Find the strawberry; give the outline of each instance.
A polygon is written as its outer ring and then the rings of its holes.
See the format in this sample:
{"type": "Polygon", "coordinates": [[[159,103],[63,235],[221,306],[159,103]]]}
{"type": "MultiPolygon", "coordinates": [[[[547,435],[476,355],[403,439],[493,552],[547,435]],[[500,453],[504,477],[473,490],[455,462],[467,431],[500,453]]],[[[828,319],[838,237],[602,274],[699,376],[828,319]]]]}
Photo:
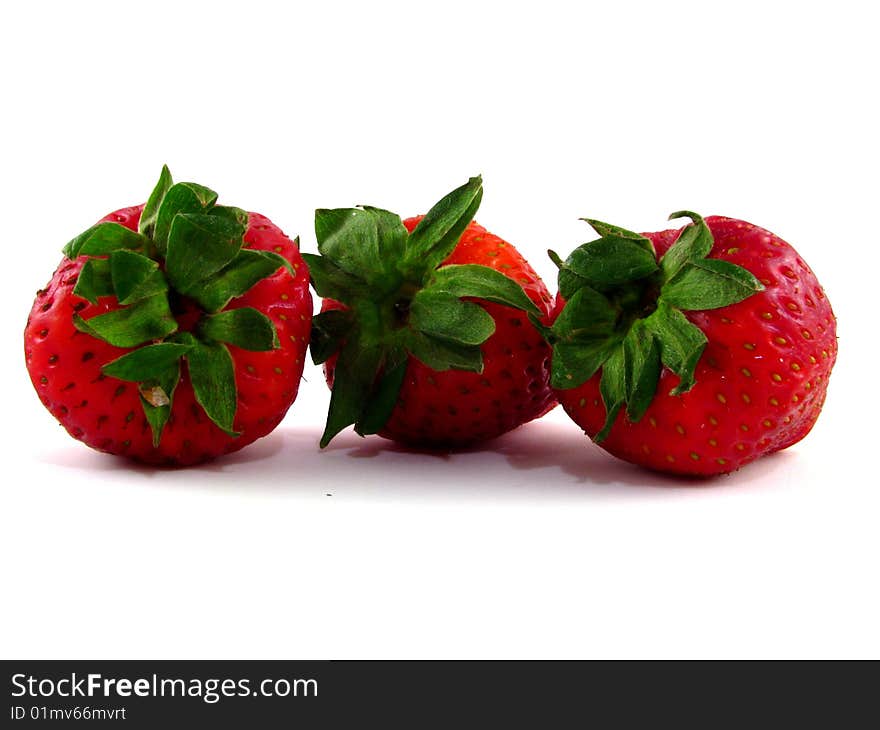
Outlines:
{"type": "Polygon", "coordinates": [[[315,211],[319,255],[304,254],[316,292],[326,300],[313,325],[311,351],[314,362],[323,363],[332,394],[322,447],[352,423],[360,435],[374,434],[417,447],[438,448],[458,447],[493,438],[547,412],[556,403],[549,386],[549,348],[527,317],[547,318],[551,300],[544,284],[515,248],[472,221],[482,196],[481,178],[474,178],[442,199],[424,216],[403,221],[395,214],[373,207],[315,211]]]}
{"type": "Polygon", "coordinates": [[[304,364],[312,311],[307,272],[296,245],[264,216],[215,204],[217,193],[194,183],[174,183],[165,167],[148,203],[115,211],[66,245],[64,258],[46,288],[38,292],[25,331],[26,364],[41,401],[73,437],[99,450],[153,464],[190,465],[239,449],[274,430],[295,399],[304,364]]]}
{"type": "Polygon", "coordinates": [[[740,220],[681,212],[670,217],[689,217],[693,222],[682,229],[641,235],[596,221],[589,221],[601,238],[576,249],[564,262],[550,252],[560,269],[555,323],[546,333],[553,345],[552,384],[568,415],[606,450],[623,459],[653,469],[677,474],[706,476],[730,472],[760,457],[795,444],[810,431],[820,412],[837,351],[835,318],[825,293],[810,268],[789,244],[768,231],[740,220]]]}

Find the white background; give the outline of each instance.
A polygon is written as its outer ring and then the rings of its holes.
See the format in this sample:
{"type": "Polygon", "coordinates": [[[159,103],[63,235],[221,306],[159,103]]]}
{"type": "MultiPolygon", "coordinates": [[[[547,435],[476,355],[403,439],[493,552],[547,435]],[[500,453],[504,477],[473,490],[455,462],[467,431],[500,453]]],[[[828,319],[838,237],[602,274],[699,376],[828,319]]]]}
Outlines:
{"type": "Polygon", "coordinates": [[[3,279],[3,484],[0,488],[0,655],[9,658],[677,657],[880,657],[876,452],[876,305],[878,166],[877,43],[868,3],[700,2],[370,3],[182,3],[16,3],[5,7],[0,27],[3,279]],[[65,242],[111,209],[144,201],[165,161],[177,177],[211,185],[224,201],[266,213],[313,252],[312,209],[367,203],[414,215],[478,171],[486,183],[480,222],[519,247],[554,288],[548,245],[566,252],[589,236],[578,216],[592,216],[642,231],[662,228],[668,212],[684,208],[745,218],[775,231],[795,245],[818,274],[839,317],[840,354],[824,414],[805,442],[727,478],[697,483],[664,478],[617,462],[589,443],[560,411],[474,452],[440,457],[404,453],[380,439],[344,435],[322,454],[316,444],[329,393],[313,367],[288,418],[272,436],[231,458],[189,471],[152,471],[91,451],[69,438],[40,405],[25,372],[20,336],[36,289],[48,280],[65,242]]]}

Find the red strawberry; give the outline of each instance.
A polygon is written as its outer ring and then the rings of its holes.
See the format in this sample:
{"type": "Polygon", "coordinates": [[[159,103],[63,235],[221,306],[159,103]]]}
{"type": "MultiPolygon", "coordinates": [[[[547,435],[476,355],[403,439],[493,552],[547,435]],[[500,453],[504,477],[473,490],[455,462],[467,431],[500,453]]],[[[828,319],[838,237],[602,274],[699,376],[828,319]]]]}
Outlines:
{"type": "Polygon", "coordinates": [[[735,219],[680,213],[694,221],[683,229],[641,235],[589,220],[601,238],[578,249],[560,266],[560,294],[556,310],[558,314],[549,336],[554,345],[552,382],[567,414],[606,450],[625,460],[661,471],[689,475],[711,475],[730,472],[754,460],[794,444],[810,431],[820,412],[837,351],[835,315],[814,274],[789,244],[762,228],[735,219]]]}
{"type": "Polygon", "coordinates": [[[476,177],[441,200],[427,215],[402,222],[397,215],[373,207],[316,211],[316,230],[321,256],[305,255],[317,293],[325,298],[323,310],[314,320],[311,351],[316,364],[324,362],[332,397],[322,447],[351,423],[360,435],[376,433],[390,439],[422,447],[457,447],[492,438],[546,413],[556,403],[549,386],[549,348],[527,317],[547,318],[551,299],[541,280],[514,247],[471,221],[482,197],[482,181],[476,177]]]}
{"type": "Polygon", "coordinates": [[[25,332],[27,370],[43,403],[72,436],[96,449],[154,464],[190,465],[239,449],[274,430],[296,397],[310,330],[311,306],[307,272],[296,245],[264,216],[214,204],[216,193],[192,183],[173,184],[166,167],[147,205],[124,208],[111,214],[67,245],[64,258],[47,287],[38,292],[25,332]]]}

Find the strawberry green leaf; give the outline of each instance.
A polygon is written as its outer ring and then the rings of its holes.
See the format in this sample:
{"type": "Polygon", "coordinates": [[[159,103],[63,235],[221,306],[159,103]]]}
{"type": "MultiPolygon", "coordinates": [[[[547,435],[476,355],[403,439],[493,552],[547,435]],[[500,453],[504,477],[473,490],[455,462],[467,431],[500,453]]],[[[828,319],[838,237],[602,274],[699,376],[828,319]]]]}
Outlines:
{"type": "Polygon", "coordinates": [[[116,222],[103,222],[92,227],[72,240],[64,247],[63,252],[67,258],[74,259],[79,255],[98,256],[107,255],[117,250],[124,249],[146,250],[150,241],[145,237],[116,222]]]}
{"type": "Polygon", "coordinates": [[[315,227],[319,252],[342,270],[369,283],[377,292],[388,293],[399,285],[401,276],[396,267],[405,250],[408,234],[399,216],[388,211],[366,205],[362,208],[330,209],[318,209],[315,214],[315,227]]]}
{"type": "Polygon", "coordinates": [[[605,291],[622,284],[639,280],[652,274],[658,269],[655,255],[637,242],[632,240],[615,236],[608,236],[583,245],[574,250],[564,263],[564,267],[583,279],[591,286],[600,291],[605,291]]]}
{"type": "Polygon", "coordinates": [[[215,205],[207,210],[207,213],[212,216],[222,218],[239,227],[243,235],[247,228],[249,217],[248,213],[242,209],[236,207],[215,205]]]}
{"type": "Polygon", "coordinates": [[[566,300],[570,300],[581,287],[588,286],[588,282],[583,278],[579,276],[566,266],[565,263],[557,253],[551,249],[547,251],[549,257],[557,267],[558,271],[558,291],[560,296],[566,300]]]}
{"type": "Polygon", "coordinates": [[[356,298],[365,294],[368,290],[366,282],[358,276],[348,273],[339,267],[329,259],[322,256],[306,253],[301,254],[307,265],[312,285],[318,295],[325,298],[329,298],[350,305],[356,298]]]}
{"type": "Polygon", "coordinates": [[[660,346],[655,336],[645,325],[644,320],[639,320],[632,325],[623,342],[627,413],[629,420],[634,423],[640,420],[654,398],[661,371],[660,346]]]}
{"type": "Polygon", "coordinates": [[[87,300],[93,304],[97,304],[99,296],[113,296],[114,292],[110,269],[110,260],[94,258],[86,260],[78,276],[73,293],[87,300]]]}
{"type": "Polygon", "coordinates": [[[227,343],[249,351],[269,351],[280,347],[275,326],[266,315],[251,307],[243,307],[225,311],[205,317],[199,324],[199,333],[203,339],[227,343]]]}
{"type": "MultiPolygon", "coordinates": [[[[205,186],[191,182],[180,183],[180,185],[188,189],[199,201],[204,209],[208,209],[214,207],[218,196],[216,192],[205,186]]],[[[196,212],[194,211],[182,211],[177,212],[196,212]]]]}
{"type": "Polygon", "coordinates": [[[661,288],[661,297],[671,306],[684,310],[710,310],[730,305],[743,300],[764,288],[754,275],[746,269],[724,260],[707,258],[690,261],[680,268],[677,273],[661,288]]]}
{"type": "Polygon", "coordinates": [[[619,340],[610,337],[585,340],[580,340],[576,342],[559,342],[554,345],[551,370],[551,386],[557,389],[569,389],[578,387],[591,378],[599,370],[619,340]]]}
{"type": "Polygon", "coordinates": [[[367,399],[363,410],[355,424],[355,432],[362,436],[378,433],[386,424],[397,404],[407,368],[408,359],[406,353],[399,349],[386,355],[382,368],[382,373],[367,399]]]}
{"type": "Polygon", "coordinates": [[[101,371],[105,374],[123,380],[133,382],[141,382],[150,380],[165,371],[191,349],[190,345],[172,342],[163,342],[155,344],[143,346],[118,358],[103,366],[101,371]]]}
{"type": "Polygon", "coordinates": [[[557,283],[559,293],[565,300],[570,300],[576,291],[582,287],[589,286],[587,281],[569,269],[566,268],[559,271],[557,283]]]}
{"type": "Polygon", "coordinates": [[[661,359],[664,365],[680,377],[680,384],[671,392],[676,395],[686,392],[694,386],[694,371],[707,343],[706,335],[679,311],[660,300],[655,312],[644,320],[644,325],[659,339],[661,359]]]}
{"type": "Polygon", "coordinates": [[[508,306],[540,316],[541,312],[516,281],[489,267],[475,264],[446,265],[436,270],[424,291],[444,291],[456,297],[474,297],[508,306]]]}
{"type": "Polygon", "coordinates": [[[211,420],[221,429],[231,436],[238,436],[233,430],[233,424],[237,407],[237,394],[233,360],[226,346],[221,343],[202,342],[189,335],[181,340],[191,346],[186,355],[190,380],[197,401],[211,420]]]}
{"type": "Polygon", "coordinates": [[[242,246],[243,231],[238,224],[225,218],[202,214],[179,213],[174,219],[168,239],[166,261],[166,269],[169,280],[176,290],[184,294],[197,293],[203,280],[219,271],[236,258],[242,246]]]}
{"type": "Polygon", "coordinates": [[[359,420],[374,385],[383,357],[382,348],[376,345],[369,345],[355,341],[350,341],[341,349],[334,372],[334,381],[325,429],[319,446],[323,448],[341,431],[359,420]]]}
{"type": "Polygon", "coordinates": [[[147,297],[168,291],[168,284],[159,268],[158,262],[135,252],[124,249],[112,252],[109,259],[111,275],[115,294],[120,304],[126,305],[147,297]]]}
{"type": "Polygon", "coordinates": [[[606,412],[606,419],[602,428],[596,435],[594,439],[596,443],[601,443],[609,434],[614,422],[626,399],[626,381],[625,376],[624,349],[622,344],[614,348],[602,367],[602,373],[600,381],[600,392],[606,412]]]}
{"type": "Polygon", "coordinates": [[[680,211],[670,215],[670,219],[685,217],[691,218],[693,223],[683,228],[677,240],[666,253],[661,260],[660,264],[663,275],[665,281],[669,281],[686,263],[705,258],[710,252],[714,244],[712,233],[700,215],[687,211],[680,211]]]}
{"type": "Polygon", "coordinates": [[[371,206],[362,206],[363,210],[372,217],[378,234],[380,262],[388,273],[396,272],[396,265],[401,259],[405,251],[409,234],[404,226],[400,217],[392,212],[371,206]]]}
{"type": "Polygon", "coordinates": [[[549,248],[547,251],[548,256],[557,268],[561,270],[564,266],[564,262],[557,252],[549,248]]]}
{"type": "Polygon", "coordinates": [[[217,194],[213,191],[203,186],[193,183],[176,183],[166,193],[157,212],[155,226],[153,232],[153,241],[160,255],[165,255],[172,224],[176,216],[181,213],[202,214],[216,202],[217,194]]]}
{"type": "Polygon", "coordinates": [[[404,266],[407,271],[431,272],[452,253],[462,234],[478,210],[482,197],[482,181],[480,176],[470,179],[466,184],[454,190],[435,204],[410,234],[405,255],[404,266]]]}
{"type": "Polygon", "coordinates": [[[410,327],[432,337],[449,341],[464,346],[481,344],[495,332],[495,320],[481,307],[475,303],[465,302],[446,292],[423,289],[416,294],[411,303],[409,315],[410,327]]]}
{"type": "Polygon", "coordinates": [[[602,222],[594,219],[582,218],[582,220],[588,223],[600,237],[609,237],[626,239],[634,242],[656,257],[656,253],[653,244],[650,239],[640,234],[620,227],[615,225],[602,222]]]}
{"type": "Polygon", "coordinates": [[[148,237],[152,236],[155,228],[158,212],[166,194],[173,184],[172,176],[167,165],[163,165],[158,182],[151,193],[145,205],[140,217],[138,229],[141,234],[148,237]]]}
{"type": "Polygon", "coordinates": [[[376,223],[376,219],[370,212],[356,208],[347,209],[320,209],[315,211],[315,228],[319,252],[339,268],[372,284],[376,284],[384,272],[381,264],[379,234],[376,223]]]}
{"type": "Polygon", "coordinates": [[[552,327],[552,332],[558,341],[572,342],[582,339],[589,340],[606,338],[612,333],[618,318],[618,310],[604,295],[588,286],[583,286],[577,290],[557,317],[552,327]]]}
{"type": "Polygon", "coordinates": [[[275,253],[250,249],[242,249],[231,262],[214,274],[203,280],[191,295],[207,312],[216,312],[224,308],[231,300],[244,294],[260,281],[271,275],[283,266],[288,270],[292,269],[287,259],[275,253]]]}
{"type": "Polygon", "coordinates": [[[433,337],[417,331],[411,330],[407,334],[405,341],[406,348],[413,356],[425,365],[434,370],[440,372],[453,369],[479,373],[483,372],[483,363],[482,354],[478,345],[464,345],[433,337]]]}
{"type": "Polygon", "coordinates": [[[134,347],[149,341],[161,339],[176,331],[177,324],[169,307],[167,298],[163,293],[139,301],[130,306],[108,312],[85,320],[76,313],[73,317],[74,326],[79,330],[118,347],[134,347]]]}
{"type": "Polygon", "coordinates": [[[346,339],[351,337],[353,333],[354,319],[351,310],[328,310],[313,316],[310,342],[309,347],[314,364],[321,364],[338,351],[343,346],[346,339]]]}
{"type": "Polygon", "coordinates": [[[170,416],[175,392],[179,382],[181,369],[180,360],[176,360],[154,377],[142,382],[139,387],[139,393],[143,410],[146,418],[151,427],[153,438],[153,447],[159,447],[163,430],[170,416]]]}

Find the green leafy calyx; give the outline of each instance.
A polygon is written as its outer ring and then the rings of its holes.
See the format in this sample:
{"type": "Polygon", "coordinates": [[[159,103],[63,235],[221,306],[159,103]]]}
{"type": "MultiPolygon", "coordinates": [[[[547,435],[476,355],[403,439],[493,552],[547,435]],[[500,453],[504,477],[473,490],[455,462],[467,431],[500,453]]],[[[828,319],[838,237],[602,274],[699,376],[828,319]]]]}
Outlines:
{"type": "Polygon", "coordinates": [[[224,309],[234,299],[283,266],[292,272],[289,262],[278,254],[242,248],[249,215],[241,209],[216,205],[217,193],[196,183],[174,183],[167,167],[163,167],[160,177],[142,212],[137,232],[112,221],[97,224],[70,241],[63,249],[69,259],[86,256],[73,292],[96,305],[101,297],[113,297],[120,307],[86,320],[75,313],[73,322],[79,330],[119,348],[137,348],[102,367],[105,375],[137,383],[145,415],[152,429],[154,446],[158,446],[171,409],[184,362],[198,403],[216,425],[232,436],[237,399],[233,362],[227,344],[254,351],[266,351],[279,347],[275,326],[264,314],[250,307],[224,309]],[[202,313],[190,331],[181,331],[176,314],[198,308],[202,313]]]}
{"type": "Polygon", "coordinates": [[[349,424],[362,436],[381,431],[396,404],[410,355],[436,371],[455,369],[482,372],[481,345],[494,333],[495,321],[475,299],[502,304],[539,316],[540,312],[518,283],[492,268],[473,264],[443,266],[478,209],[482,196],[482,180],[477,176],[438,201],[410,233],[396,214],[371,206],[316,211],[315,226],[319,255],[304,254],[315,291],[322,297],[337,301],[343,308],[326,310],[314,318],[310,348],[313,360],[320,364],[335,355],[334,380],[326,427],[321,442],[322,447],[349,424]]]}
{"type": "Polygon", "coordinates": [[[683,311],[715,309],[737,303],[764,288],[748,270],[723,260],[708,258],[714,243],[711,231],[699,214],[684,211],[672,214],[671,218],[689,217],[692,221],[658,262],[652,242],[646,236],[598,221],[585,219],[600,237],[579,247],[564,262],[555,252],[548,252],[559,269],[558,290],[566,303],[552,327],[543,329],[554,350],[550,384],[559,389],[576,388],[601,370],[600,389],[607,416],[596,442],[606,438],[621,409],[633,423],[640,420],[654,398],[663,366],[679,376],[679,382],[671,394],[680,395],[694,386],[695,369],[707,343],[706,335],[684,315],[683,311]]]}

